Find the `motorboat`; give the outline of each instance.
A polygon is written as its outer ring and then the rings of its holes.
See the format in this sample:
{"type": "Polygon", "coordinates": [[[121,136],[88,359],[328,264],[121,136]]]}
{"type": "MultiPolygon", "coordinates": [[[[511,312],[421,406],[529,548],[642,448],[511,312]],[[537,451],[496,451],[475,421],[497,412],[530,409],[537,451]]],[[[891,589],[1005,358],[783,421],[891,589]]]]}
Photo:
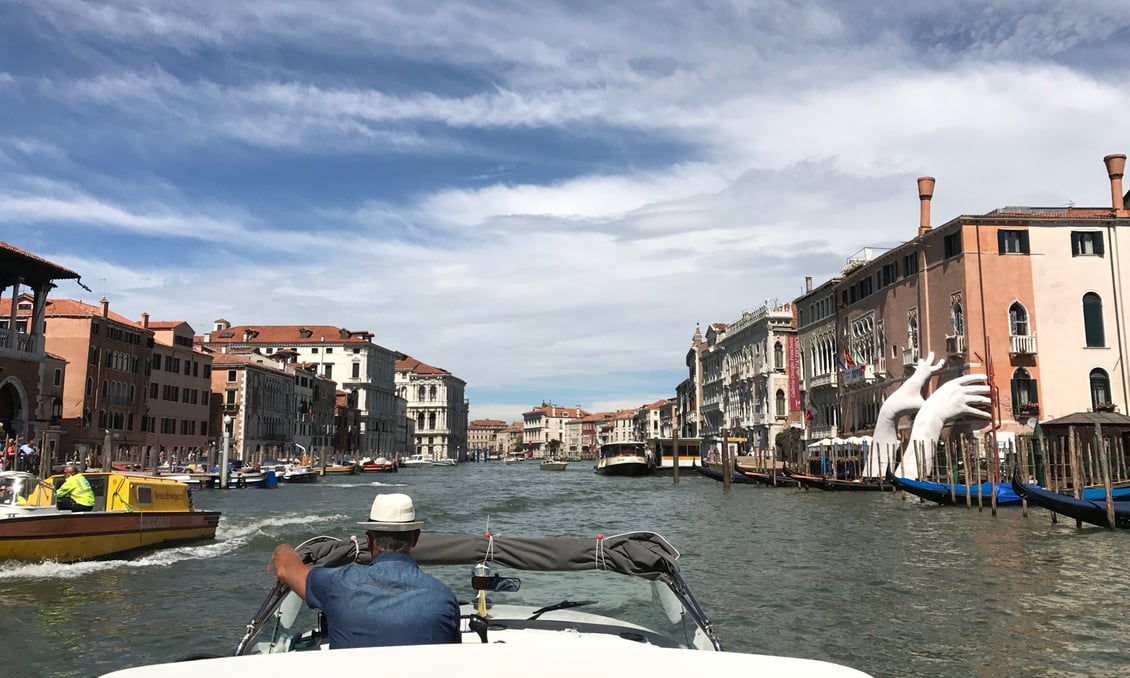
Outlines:
{"type": "Polygon", "coordinates": [[[432,460],[427,458],[422,454],[414,454],[398,461],[399,465],[404,468],[416,468],[429,467],[433,466],[432,460]]]}
{"type": "Polygon", "coordinates": [[[319,467],[319,472],[323,475],[355,475],[361,472],[362,468],[360,464],[349,462],[338,464],[329,464],[319,467]]]}
{"type": "Polygon", "coordinates": [[[291,464],[287,464],[281,474],[278,474],[278,479],[283,482],[290,484],[303,483],[305,484],[317,482],[320,474],[312,467],[307,465],[291,464]]]}
{"type": "Polygon", "coordinates": [[[545,459],[540,462],[540,466],[541,470],[554,471],[565,471],[569,462],[564,460],[554,459],[545,459]]]}
{"type": "Polygon", "coordinates": [[[361,470],[366,473],[371,472],[383,472],[385,473],[398,472],[399,466],[396,459],[390,460],[384,457],[379,457],[375,459],[370,459],[366,458],[361,461],[361,470]]]}
{"type": "Polygon", "coordinates": [[[523,462],[526,458],[522,455],[515,454],[511,454],[506,456],[503,460],[505,464],[515,464],[523,462]]]}
{"type": "MultiPolygon", "coordinates": [[[[633,676],[687,675],[703,672],[725,675],[796,676],[858,678],[867,674],[826,661],[725,652],[713,625],[693,595],[678,566],[679,553],[664,537],[650,531],[584,538],[522,538],[493,536],[489,531],[481,534],[424,534],[411,553],[420,566],[452,587],[461,602],[460,643],[328,650],[325,619],[278,581],[247,625],[242,627],[232,656],[138,667],[107,674],[111,678],[195,678],[201,675],[265,676],[318,674],[345,675],[371,670],[373,666],[408,667],[421,675],[454,675],[475,667],[488,667],[491,675],[507,678],[531,675],[574,676],[578,671],[633,676]]],[[[323,567],[354,567],[369,562],[369,554],[354,541],[319,536],[297,547],[304,562],[323,567]]]]}
{"type": "Polygon", "coordinates": [[[595,470],[603,475],[626,476],[639,476],[648,475],[654,472],[655,468],[654,462],[644,443],[638,442],[617,442],[601,445],[596,461],[595,470]]]}
{"type": "Polygon", "coordinates": [[[65,479],[64,475],[53,475],[42,481],[29,472],[0,472],[0,548],[0,561],[10,560],[71,562],[119,555],[133,551],[214,538],[220,516],[220,512],[199,510],[193,507],[188,485],[171,479],[147,474],[123,472],[83,472],[95,494],[94,510],[87,512],[62,511],[55,506],[55,492],[65,479]]]}
{"type": "Polygon", "coordinates": [[[437,458],[432,460],[432,465],[435,466],[451,467],[456,466],[457,463],[455,459],[444,457],[446,458],[437,458]]]}

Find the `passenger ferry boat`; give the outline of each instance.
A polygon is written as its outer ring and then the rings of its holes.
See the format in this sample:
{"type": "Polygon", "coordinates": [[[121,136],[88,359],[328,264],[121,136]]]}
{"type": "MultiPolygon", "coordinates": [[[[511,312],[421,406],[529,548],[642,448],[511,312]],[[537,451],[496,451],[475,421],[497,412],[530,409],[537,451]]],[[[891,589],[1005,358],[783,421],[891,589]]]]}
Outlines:
{"type": "Polygon", "coordinates": [[[595,466],[596,471],[604,475],[631,476],[639,476],[651,474],[655,469],[654,461],[645,443],[638,442],[624,442],[606,443],[600,447],[595,466]]]}

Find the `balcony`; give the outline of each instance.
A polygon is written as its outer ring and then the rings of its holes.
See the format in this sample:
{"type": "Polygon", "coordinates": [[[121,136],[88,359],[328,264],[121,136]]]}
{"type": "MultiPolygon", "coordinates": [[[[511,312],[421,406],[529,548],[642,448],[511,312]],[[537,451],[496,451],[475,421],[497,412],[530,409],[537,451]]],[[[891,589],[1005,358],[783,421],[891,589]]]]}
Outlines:
{"type": "Polygon", "coordinates": [[[832,373],[827,373],[823,374],[815,375],[809,379],[809,388],[816,388],[835,384],[835,375],[832,373]]]}
{"type": "Polygon", "coordinates": [[[888,374],[885,365],[885,357],[880,356],[876,358],[872,366],[875,377],[884,377],[888,374]]]}
{"type": "Polygon", "coordinates": [[[919,357],[918,348],[907,348],[902,351],[902,363],[904,367],[910,367],[915,366],[919,357]]]}
{"type": "Polygon", "coordinates": [[[1016,355],[1031,355],[1036,353],[1036,337],[1033,335],[1012,335],[1010,338],[1010,353],[1016,355]]]}
{"type": "Polygon", "coordinates": [[[966,339],[964,335],[959,335],[955,336],[945,336],[945,347],[947,355],[951,356],[962,355],[966,354],[966,339]]]}

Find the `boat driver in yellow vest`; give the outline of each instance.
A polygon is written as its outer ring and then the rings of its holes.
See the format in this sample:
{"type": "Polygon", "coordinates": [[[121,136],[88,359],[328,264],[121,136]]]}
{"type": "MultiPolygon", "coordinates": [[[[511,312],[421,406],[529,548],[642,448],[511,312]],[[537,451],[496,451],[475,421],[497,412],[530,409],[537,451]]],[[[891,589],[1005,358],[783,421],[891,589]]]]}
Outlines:
{"type": "Polygon", "coordinates": [[[58,509],[76,512],[84,512],[93,510],[95,499],[93,490],[88,480],[81,474],[73,463],[68,463],[64,469],[66,478],[62,484],[56,491],[56,505],[58,509]]]}

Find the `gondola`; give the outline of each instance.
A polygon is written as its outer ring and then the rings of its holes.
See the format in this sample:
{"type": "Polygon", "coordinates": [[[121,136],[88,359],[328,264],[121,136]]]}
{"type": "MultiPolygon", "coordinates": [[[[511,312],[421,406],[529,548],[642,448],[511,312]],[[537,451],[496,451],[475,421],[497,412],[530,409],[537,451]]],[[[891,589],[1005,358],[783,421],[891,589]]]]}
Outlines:
{"type": "Polygon", "coordinates": [[[889,484],[882,483],[879,479],[857,479],[853,480],[843,479],[837,479],[794,472],[786,468],[783,472],[802,487],[816,489],[824,491],[880,491],[891,488],[889,484]]]}
{"type": "Polygon", "coordinates": [[[774,469],[775,470],[764,471],[742,470],[738,472],[753,482],[771,487],[797,487],[799,483],[782,470],[774,469]]]}
{"type": "MultiPolygon", "coordinates": [[[[707,465],[695,466],[696,472],[720,482],[724,482],[724,477],[721,470],[707,465]]],[[[741,484],[756,484],[757,481],[747,477],[738,471],[732,472],[731,482],[741,484]]]]}
{"type": "MultiPolygon", "coordinates": [[[[1067,517],[1102,527],[1109,526],[1106,500],[1079,499],[1031,485],[1025,485],[1014,479],[1011,485],[1014,492],[1031,503],[1067,517]]],[[[1114,500],[1115,528],[1130,529],[1130,500],[1114,500]]]]}
{"type": "Polygon", "coordinates": [[[983,505],[990,505],[995,491],[997,506],[1020,505],[1021,497],[1006,483],[983,482],[978,485],[950,484],[900,478],[888,472],[887,481],[898,489],[922,498],[942,505],[965,506],[967,489],[971,505],[977,503],[979,498],[983,505]]]}

